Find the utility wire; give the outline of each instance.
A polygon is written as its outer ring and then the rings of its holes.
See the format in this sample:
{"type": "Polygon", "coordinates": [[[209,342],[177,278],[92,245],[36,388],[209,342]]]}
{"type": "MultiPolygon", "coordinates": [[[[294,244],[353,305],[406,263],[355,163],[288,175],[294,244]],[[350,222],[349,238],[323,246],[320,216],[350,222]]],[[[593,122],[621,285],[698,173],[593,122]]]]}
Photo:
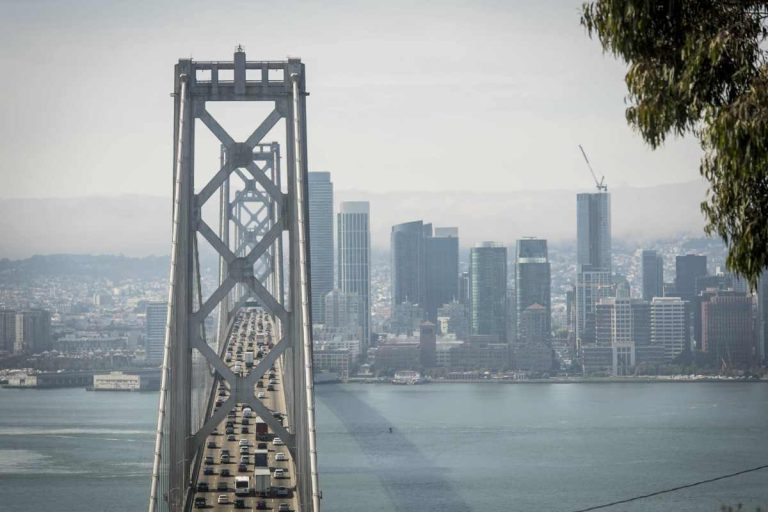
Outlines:
{"type": "Polygon", "coordinates": [[[613,506],[627,503],[672,492],[705,484],[738,476],[768,468],[768,464],[720,476],[683,485],[668,489],[662,490],[647,494],[621,500],[572,511],[575,512],[588,512],[613,506]]]}

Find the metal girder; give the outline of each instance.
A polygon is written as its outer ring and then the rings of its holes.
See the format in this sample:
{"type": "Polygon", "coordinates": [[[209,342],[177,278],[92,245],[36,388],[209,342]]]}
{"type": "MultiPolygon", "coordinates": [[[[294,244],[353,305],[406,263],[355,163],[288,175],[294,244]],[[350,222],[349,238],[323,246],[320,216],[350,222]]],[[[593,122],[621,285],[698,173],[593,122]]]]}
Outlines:
{"type": "Polygon", "coordinates": [[[169,302],[149,512],[190,510],[205,439],[236,403],[247,403],[287,445],[295,465],[299,512],[319,512],[311,358],[307,208],[306,121],[304,66],[297,58],[282,62],[248,62],[240,49],[232,62],[198,62],[184,58],[175,66],[174,113],[174,200],[169,302]],[[280,340],[245,376],[234,373],[221,359],[238,311],[255,298],[276,319],[275,332],[280,340]],[[243,142],[236,141],[205,107],[208,101],[270,101],[275,106],[243,142]],[[221,160],[215,174],[195,192],[195,119],[199,119],[221,143],[221,160]],[[290,429],[283,426],[254,394],[255,383],[279,358],[283,369],[282,388],[290,420],[290,429]],[[203,298],[196,244],[202,237],[219,256],[219,284],[210,296],[203,298]],[[281,176],[279,143],[260,143],[280,122],[284,120],[287,176],[281,176]],[[217,232],[202,217],[203,205],[218,191],[219,195],[219,219],[217,232]],[[213,409],[214,391],[221,382],[227,383],[231,394],[221,407],[213,409]],[[216,336],[206,336],[205,320],[218,310],[216,336]],[[235,81],[219,82],[218,70],[234,69],[235,81]],[[260,70],[259,80],[247,80],[245,69],[260,70]],[[286,232],[289,258],[283,269],[283,239],[286,232]],[[210,80],[198,80],[198,71],[210,71],[210,80]],[[281,71],[281,79],[272,79],[270,70],[281,71]],[[233,174],[242,179],[242,189],[237,189],[233,174]]]}

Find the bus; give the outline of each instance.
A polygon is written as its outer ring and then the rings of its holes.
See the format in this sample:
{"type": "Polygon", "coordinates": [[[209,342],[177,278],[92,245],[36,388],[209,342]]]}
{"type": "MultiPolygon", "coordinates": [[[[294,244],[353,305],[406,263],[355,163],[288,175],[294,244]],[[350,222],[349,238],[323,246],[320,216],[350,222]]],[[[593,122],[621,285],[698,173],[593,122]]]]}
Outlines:
{"type": "Polygon", "coordinates": [[[236,476],[235,481],[235,496],[247,496],[251,494],[250,483],[250,476],[236,476]]]}

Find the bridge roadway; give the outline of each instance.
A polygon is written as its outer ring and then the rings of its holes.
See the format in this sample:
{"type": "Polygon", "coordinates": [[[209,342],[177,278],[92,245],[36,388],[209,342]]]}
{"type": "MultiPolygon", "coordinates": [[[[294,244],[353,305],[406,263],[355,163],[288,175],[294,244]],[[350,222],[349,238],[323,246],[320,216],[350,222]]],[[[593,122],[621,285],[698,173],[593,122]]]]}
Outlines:
{"type": "MultiPolygon", "coordinates": [[[[199,472],[193,508],[217,511],[247,510],[298,511],[295,468],[287,447],[275,441],[275,434],[253,412],[248,419],[245,405],[238,403],[207,439],[202,468],[199,472]],[[255,471],[265,473],[264,466],[257,466],[257,451],[262,452],[266,448],[268,475],[261,478],[269,482],[269,488],[264,494],[253,489],[256,482],[255,471]],[[248,476],[250,480],[250,493],[246,496],[235,495],[235,481],[237,476],[248,476]],[[241,443],[247,443],[247,448],[241,455],[241,443]],[[224,450],[228,450],[229,457],[222,457],[224,450]],[[243,455],[247,455],[247,461],[242,460],[243,455]]],[[[260,308],[249,308],[239,312],[227,343],[227,364],[234,370],[246,374],[251,370],[246,364],[246,352],[254,352],[254,366],[259,363],[258,355],[265,356],[273,344],[274,322],[270,315],[260,308]]],[[[284,426],[289,427],[282,378],[281,357],[274,365],[257,384],[254,391],[267,408],[281,415],[284,426]]],[[[217,393],[217,405],[227,399],[229,392],[225,382],[220,381],[217,393]]]]}

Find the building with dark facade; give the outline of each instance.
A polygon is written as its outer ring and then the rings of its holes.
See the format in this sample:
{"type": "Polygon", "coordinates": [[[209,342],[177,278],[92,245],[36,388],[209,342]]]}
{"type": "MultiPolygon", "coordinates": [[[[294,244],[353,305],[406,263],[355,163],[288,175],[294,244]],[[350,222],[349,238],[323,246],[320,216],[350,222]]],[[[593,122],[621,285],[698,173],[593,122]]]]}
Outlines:
{"type": "Polygon", "coordinates": [[[675,295],[688,302],[692,302],[697,293],[696,284],[697,279],[707,275],[707,257],[704,255],[687,254],[676,257],[675,264],[676,268],[675,285],[675,295]]]}
{"type": "Polygon", "coordinates": [[[547,241],[543,239],[529,238],[517,240],[516,247],[515,272],[515,287],[517,331],[517,337],[521,338],[521,330],[522,314],[526,309],[535,304],[544,309],[542,315],[545,323],[544,328],[547,340],[551,331],[551,288],[550,265],[547,252],[547,241]]]}
{"type": "Polygon", "coordinates": [[[458,228],[450,227],[435,227],[433,236],[425,239],[425,246],[426,286],[424,308],[426,317],[432,322],[436,322],[438,308],[459,298],[459,247],[458,228]]]}
{"type": "Polygon", "coordinates": [[[51,319],[50,314],[47,310],[36,309],[16,313],[15,324],[15,330],[14,353],[38,353],[50,349],[52,340],[51,335],[50,323],[51,319]]]}
{"type": "Polygon", "coordinates": [[[433,368],[437,366],[436,351],[436,325],[430,322],[425,322],[421,324],[419,332],[420,362],[422,368],[433,368]]]}
{"type": "Polygon", "coordinates": [[[711,355],[718,366],[724,366],[728,368],[749,368],[757,362],[757,354],[754,329],[752,297],[740,292],[728,291],[718,291],[701,304],[702,310],[702,350],[711,355]]]}
{"type": "Polygon", "coordinates": [[[432,226],[420,220],[394,225],[391,231],[391,280],[392,308],[406,301],[423,306],[426,299],[426,239],[432,235],[432,226]]]}
{"type": "Polygon", "coordinates": [[[664,296],[663,265],[663,258],[654,250],[643,250],[641,255],[642,275],[642,299],[649,302],[652,298],[664,296]]]}

